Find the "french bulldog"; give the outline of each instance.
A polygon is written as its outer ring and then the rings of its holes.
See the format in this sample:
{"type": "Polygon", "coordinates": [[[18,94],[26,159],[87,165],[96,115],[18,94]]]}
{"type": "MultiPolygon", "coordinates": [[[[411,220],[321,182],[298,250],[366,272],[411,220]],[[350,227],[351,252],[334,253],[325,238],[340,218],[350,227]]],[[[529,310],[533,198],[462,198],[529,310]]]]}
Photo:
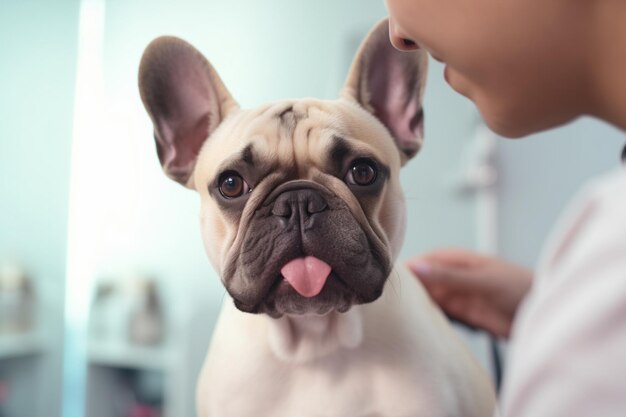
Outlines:
{"type": "Polygon", "coordinates": [[[423,50],[405,53],[394,50],[388,39],[388,21],[382,21],[371,31],[357,53],[339,99],[332,101],[305,99],[272,102],[247,111],[240,108],[206,58],[186,41],[171,37],[159,37],[146,48],[138,71],[141,97],[153,124],[158,157],[168,177],[199,193],[201,201],[200,224],[206,252],[227,292],[197,387],[197,404],[200,417],[488,417],[494,413],[495,395],[489,379],[415,278],[395,263],[404,237],[406,209],[399,178],[400,168],[419,151],[423,136],[423,97],[428,57],[423,50]]]}

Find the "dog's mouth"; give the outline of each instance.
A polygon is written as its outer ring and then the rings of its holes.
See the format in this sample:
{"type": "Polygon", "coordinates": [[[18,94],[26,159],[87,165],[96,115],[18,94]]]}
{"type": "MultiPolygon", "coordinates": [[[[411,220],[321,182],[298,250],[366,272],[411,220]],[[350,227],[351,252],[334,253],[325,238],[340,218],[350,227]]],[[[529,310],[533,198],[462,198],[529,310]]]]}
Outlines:
{"type": "Polygon", "coordinates": [[[313,296],[307,296],[296,290],[292,284],[282,276],[278,277],[267,295],[257,308],[257,313],[264,313],[275,318],[285,315],[294,315],[313,314],[322,315],[334,311],[342,313],[347,311],[355,304],[360,304],[360,297],[345,284],[338,275],[331,271],[326,280],[323,286],[317,294],[313,296]]]}
{"type": "Polygon", "coordinates": [[[360,295],[349,286],[332,267],[321,260],[310,256],[295,259],[287,263],[276,277],[265,297],[258,304],[251,306],[235,299],[235,304],[240,310],[252,313],[264,313],[276,318],[286,315],[316,314],[320,315],[335,311],[342,313],[346,312],[354,305],[372,301],[360,295]]]}
{"type": "Polygon", "coordinates": [[[378,257],[368,252],[364,252],[352,258],[346,253],[327,256],[304,255],[300,254],[288,261],[278,261],[278,266],[272,267],[267,261],[263,263],[265,267],[261,275],[247,273],[246,276],[257,278],[246,280],[251,283],[247,292],[229,291],[237,308],[244,312],[256,314],[262,313],[278,319],[284,315],[296,315],[311,314],[322,315],[335,311],[341,313],[348,311],[353,305],[369,303],[379,298],[382,293],[389,271],[389,267],[377,261],[378,257]],[[320,258],[328,258],[328,263],[320,258]]]}

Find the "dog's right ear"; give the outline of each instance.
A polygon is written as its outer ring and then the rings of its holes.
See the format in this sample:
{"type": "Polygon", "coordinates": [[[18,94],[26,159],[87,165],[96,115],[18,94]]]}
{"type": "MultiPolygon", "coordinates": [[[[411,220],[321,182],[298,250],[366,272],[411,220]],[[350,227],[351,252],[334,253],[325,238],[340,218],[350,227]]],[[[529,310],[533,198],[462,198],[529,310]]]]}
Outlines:
{"type": "Polygon", "coordinates": [[[152,120],[158,156],[164,171],[170,178],[188,187],[193,188],[192,174],[198,154],[203,143],[227,115],[238,107],[214,69],[202,54],[191,45],[180,39],[173,37],[160,37],[150,43],[143,54],[139,69],[139,89],[144,105],[152,120]]]}

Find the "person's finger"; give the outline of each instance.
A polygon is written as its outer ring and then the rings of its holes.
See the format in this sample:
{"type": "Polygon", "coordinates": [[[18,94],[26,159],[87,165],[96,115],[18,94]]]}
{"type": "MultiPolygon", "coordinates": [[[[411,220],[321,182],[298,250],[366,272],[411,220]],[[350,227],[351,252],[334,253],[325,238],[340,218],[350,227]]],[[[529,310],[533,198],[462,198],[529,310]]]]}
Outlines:
{"type": "Polygon", "coordinates": [[[440,304],[446,300],[450,295],[450,290],[444,285],[440,285],[435,283],[431,285],[424,285],[426,290],[432,299],[438,304],[440,304]]]}
{"type": "Polygon", "coordinates": [[[475,252],[458,248],[442,248],[421,255],[410,260],[409,262],[414,262],[425,261],[440,264],[461,267],[469,267],[476,266],[484,262],[485,257],[475,252]]]}
{"type": "Polygon", "coordinates": [[[476,323],[476,325],[483,328],[496,337],[508,339],[510,335],[513,317],[507,314],[487,299],[476,298],[470,302],[467,313],[467,317],[470,322],[476,323]]]}
{"type": "Polygon", "coordinates": [[[467,297],[456,295],[458,296],[451,297],[450,296],[448,300],[444,300],[440,305],[443,311],[454,318],[459,319],[463,321],[467,321],[468,316],[469,304],[467,297]]]}
{"type": "Polygon", "coordinates": [[[495,336],[501,338],[508,338],[510,333],[511,323],[506,317],[495,310],[482,299],[477,297],[466,296],[459,294],[439,303],[442,309],[447,315],[455,320],[486,331],[495,336]]]}
{"type": "Polygon", "coordinates": [[[456,289],[470,289],[476,286],[476,280],[471,271],[466,268],[441,264],[420,259],[416,261],[410,261],[406,264],[410,271],[419,278],[426,287],[435,284],[456,289]]]}

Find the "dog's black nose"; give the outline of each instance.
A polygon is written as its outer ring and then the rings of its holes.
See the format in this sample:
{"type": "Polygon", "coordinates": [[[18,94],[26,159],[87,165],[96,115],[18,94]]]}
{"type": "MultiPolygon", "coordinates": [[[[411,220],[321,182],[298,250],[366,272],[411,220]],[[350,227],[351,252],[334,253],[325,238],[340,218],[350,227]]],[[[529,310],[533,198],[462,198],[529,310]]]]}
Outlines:
{"type": "Polygon", "coordinates": [[[298,222],[307,227],[311,227],[314,216],[327,210],[328,206],[326,200],[319,191],[311,189],[298,189],[294,190],[289,190],[282,193],[275,200],[271,213],[281,219],[281,224],[286,225],[298,222]]]}

